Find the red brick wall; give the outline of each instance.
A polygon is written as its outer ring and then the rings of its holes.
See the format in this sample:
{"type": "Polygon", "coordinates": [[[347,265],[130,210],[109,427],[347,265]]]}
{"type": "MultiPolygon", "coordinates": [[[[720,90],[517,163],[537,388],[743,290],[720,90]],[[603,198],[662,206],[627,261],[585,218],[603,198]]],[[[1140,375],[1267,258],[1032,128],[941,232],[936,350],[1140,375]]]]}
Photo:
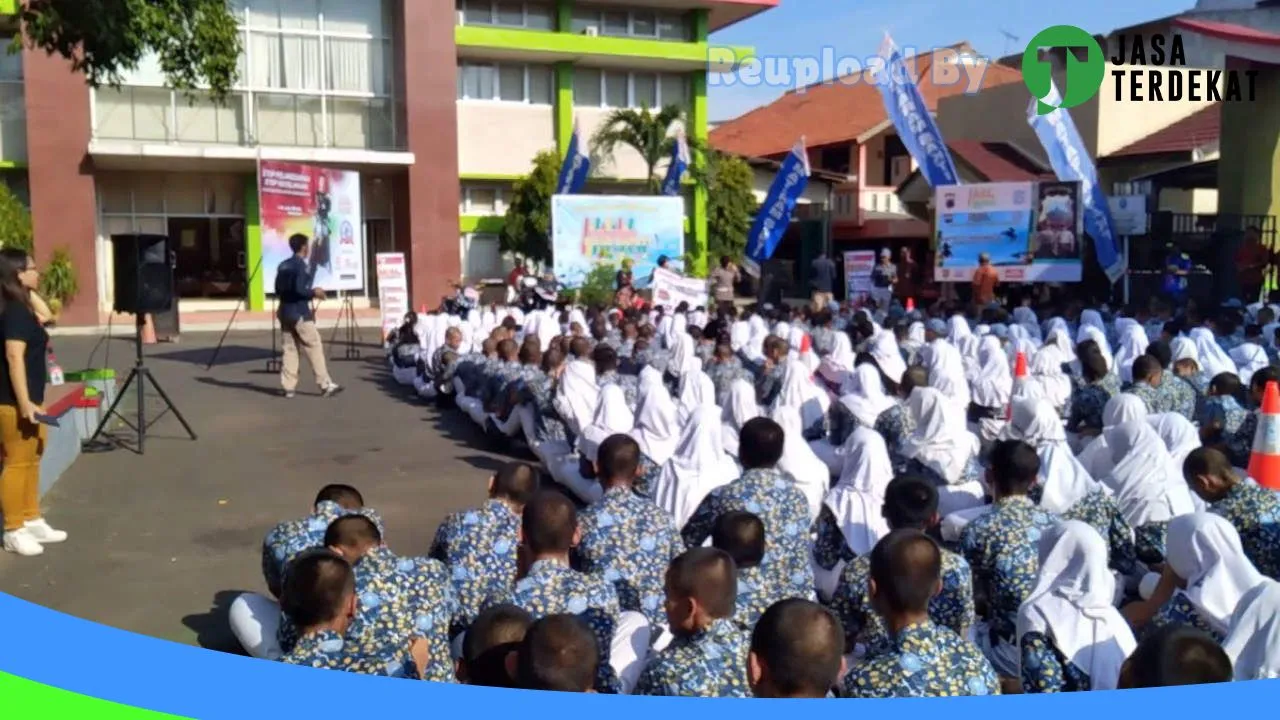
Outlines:
{"type": "Polygon", "coordinates": [[[28,49],[23,54],[28,131],[29,179],[37,263],[45,263],[54,250],[65,247],[69,252],[78,276],[79,294],[63,311],[62,323],[68,325],[98,324],[98,287],[95,255],[96,239],[96,213],[95,184],[87,149],[91,134],[90,95],[82,75],[72,72],[66,60],[28,49]]]}
{"type": "Polygon", "coordinates": [[[407,140],[407,150],[416,154],[416,162],[396,184],[396,238],[399,249],[406,253],[410,268],[410,286],[415,310],[424,304],[434,308],[461,274],[459,243],[459,184],[457,150],[456,79],[455,4],[438,0],[401,0],[397,58],[401,76],[398,97],[404,99],[397,129],[407,140]]]}

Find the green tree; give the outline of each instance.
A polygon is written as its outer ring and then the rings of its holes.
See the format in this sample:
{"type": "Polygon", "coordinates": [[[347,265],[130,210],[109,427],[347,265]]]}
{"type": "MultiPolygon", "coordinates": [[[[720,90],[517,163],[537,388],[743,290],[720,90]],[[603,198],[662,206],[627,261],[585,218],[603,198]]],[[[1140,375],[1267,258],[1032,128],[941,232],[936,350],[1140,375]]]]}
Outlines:
{"type": "MultiPolygon", "coordinates": [[[[672,155],[676,141],[671,131],[675,123],[685,123],[686,119],[682,109],[673,105],[667,105],[655,114],[647,107],[639,109],[621,109],[613,111],[597,131],[591,141],[591,153],[593,157],[612,158],[618,147],[630,147],[639,154],[647,169],[646,189],[651,195],[661,193],[662,178],[656,174],[657,166],[672,155]]],[[[691,153],[695,144],[689,139],[691,153]]]]}
{"type": "Polygon", "coordinates": [[[84,73],[89,86],[119,85],[123,72],[133,68],[150,52],[154,52],[171,87],[186,91],[207,86],[215,98],[223,98],[236,81],[241,45],[237,24],[225,0],[23,0],[21,14],[25,37],[14,41],[68,58],[75,69],[84,73]]]}
{"type": "Polygon", "coordinates": [[[4,183],[0,181],[0,247],[24,249],[29,255],[33,253],[34,239],[30,212],[21,199],[4,183]]]}
{"type": "Polygon", "coordinates": [[[758,206],[754,194],[754,172],[747,162],[740,157],[718,153],[710,153],[708,157],[707,181],[708,261],[713,264],[719,257],[727,255],[736,262],[741,260],[745,249],[747,237],[758,206]]]}
{"type": "Polygon", "coordinates": [[[558,152],[549,150],[540,152],[535,156],[532,170],[529,175],[515,182],[512,189],[512,196],[507,206],[503,229],[500,234],[500,247],[503,252],[512,253],[539,263],[549,263],[552,259],[550,238],[551,224],[551,198],[556,188],[561,162],[558,152]]]}
{"type": "Polygon", "coordinates": [[[578,301],[586,306],[611,305],[615,294],[615,282],[616,268],[610,264],[600,264],[592,268],[578,290],[578,301]]]}

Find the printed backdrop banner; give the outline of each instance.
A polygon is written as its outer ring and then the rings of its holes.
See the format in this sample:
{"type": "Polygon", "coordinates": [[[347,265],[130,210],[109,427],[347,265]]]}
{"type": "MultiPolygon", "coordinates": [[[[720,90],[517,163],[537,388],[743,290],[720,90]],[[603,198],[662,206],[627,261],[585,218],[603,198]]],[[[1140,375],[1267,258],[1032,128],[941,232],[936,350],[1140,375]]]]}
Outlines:
{"type": "Polygon", "coordinates": [[[670,271],[658,268],[654,270],[652,288],[653,294],[652,303],[656,306],[676,307],[682,302],[687,302],[690,308],[706,307],[709,301],[709,296],[706,279],[686,277],[670,271]]]}
{"type": "Polygon", "coordinates": [[[848,251],[844,253],[844,269],[846,281],[846,300],[862,302],[868,298],[872,289],[871,275],[876,261],[876,252],[870,251],[848,251]]]}
{"type": "Polygon", "coordinates": [[[1007,182],[938,187],[935,194],[937,259],[934,279],[941,282],[970,282],[977,268],[980,254],[988,255],[1002,282],[1078,282],[1084,269],[1081,258],[1081,203],[1078,182],[1007,182]]]}
{"type": "Polygon", "coordinates": [[[293,234],[305,234],[312,241],[309,261],[314,277],[314,286],[330,291],[356,291],[364,289],[365,272],[360,173],[292,163],[261,161],[259,172],[260,219],[262,235],[262,272],[267,293],[273,292],[278,265],[293,255],[288,241],[293,234]]]}
{"type": "Polygon", "coordinates": [[[631,259],[633,276],[637,285],[643,285],[655,268],[661,256],[671,259],[672,266],[680,266],[684,251],[684,199],[679,197],[640,196],[555,195],[552,201],[553,269],[558,280],[567,287],[579,288],[593,268],[604,265],[619,269],[624,259],[631,259]]]}
{"type": "Polygon", "coordinates": [[[403,253],[378,253],[375,257],[375,262],[383,335],[384,340],[390,332],[398,327],[410,309],[410,305],[405,257],[403,253]]]}

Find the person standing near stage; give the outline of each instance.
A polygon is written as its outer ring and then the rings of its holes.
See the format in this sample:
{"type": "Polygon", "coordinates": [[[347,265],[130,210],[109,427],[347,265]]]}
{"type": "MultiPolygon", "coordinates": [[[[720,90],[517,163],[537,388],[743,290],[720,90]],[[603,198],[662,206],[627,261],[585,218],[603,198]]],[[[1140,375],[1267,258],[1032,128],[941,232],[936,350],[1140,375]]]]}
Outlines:
{"type": "Polygon", "coordinates": [[[0,443],[3,447],[4,465],[0,480],[0,508],[4,522],[3,545],[5,550],[25,557],[43,554],[43,545],[66,541],[67,533],[52,529],[41,515],[39,504],[39,470],[47,433],[46,425],[39,420],[45,411],[42,406],[47,377],[46,352],[49,336],[38,319],[32,297],[40,279],[33,260],[22,250],[7,248],[0,250],[0,298],[3,302],[0,326],[4,347],[0,385],[0,443]]]}
{"type": "Polygon", "coordinates": [[[814,311],[827,308],[834,298],[834,284],[837,270],[835,264],[828,256],[826,250],[820,250],[818,255],[811,264],[811,276],[810,283],[812,290],[812,302],[814,311]]]}
{"type": "Polygon", "coordinates": [[[898,268],[892,263],[891,252],[887,247],[880,251],[879,261],[872,270],[871,277],[873,288],[871,295],[878,309],[887,310],[893,296],[895,286],[898,281],[898,268]]]}
{"type": "Polygon", "coordinates": [[[995,292],[999,279],[998,273],[995,268],[991,266],[990,257],[986,252],[979,255],[979,266],[973,275],[972,284],[973,295],[972,299],[974,304],[981,307],[988,305],[995,301],[995,292]]]}
{"type": "Polygon", "coordinates": [[[1192,268],[1192,263],[1189,255],[1180,251],[1171,241],[1167,246],[1168,252],[1165,264],[1166,269],[1163,281],[1163,290],[1168,295],[1177,309],[1185,305],[1188,292],[1188,277],[1192,268]]]}
{"type": "Polygon", "coordinates": [[[313,287],[314,276],[307,260],[312,245],[304,234],[295,234],[289,238],[290,249],[295,254],[278,266],[275,283],[275,292],[278,302],[278,313],[282,334],[281,384],[286,398],[294,398],[298,381],[299,363],[299,348],[306,355],[315,373],[317,383],[324,397],[330,397],[342,389],[328,375],[320,334],[316,326],[314,313],[310,304],[313,299],[323,300],[326,296],[324,289],[313,287]]]}

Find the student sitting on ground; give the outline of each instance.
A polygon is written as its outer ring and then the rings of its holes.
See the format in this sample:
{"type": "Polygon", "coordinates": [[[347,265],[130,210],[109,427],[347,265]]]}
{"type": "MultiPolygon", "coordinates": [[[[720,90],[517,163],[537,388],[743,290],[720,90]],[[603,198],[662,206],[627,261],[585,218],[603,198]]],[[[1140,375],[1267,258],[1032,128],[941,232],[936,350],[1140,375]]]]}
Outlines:
{"type": "Polygon", "coordinates": [[[508,667],[514,660],[526,634],[533,621],[528,613],[515,606],[503,604],[494,606],[479,614],[467,629],[463,644],[461,657],[457,664],[457,680],[461,683],[476,686],[514,688],[518,686],[508,667]]]}
{"type": "Polygon", "coordinates": [[[569,614],[554,614],[539,619],[530,626],[520,646],[515,664],[519,687],[524,689],[582,693],[594,693],[593,682],[599,677],[598,666],[603,667],[595,634],[580,618],[569,614]]]}
{"type": "Polygon", "coordinates": [[[351,567],[342,557],[321,548],[304,553],[291,565],[283,590],[284,611],[298,623],[299,642],[280,660],[288,664],[324,669],[401,678],[421,679],[420,668],[429,663],[427,642],[419,638],[388,643],[386,638],[373,635],[357,638],[348,636],[348,627],[357,614],[358,604],[355,575],[351,567]]]}
{"type": "Polygon", "coordinates": [[[925,697],[999,694],[1000,687],[996,672],[975,646],[949,629],[935,625],[929,615],[929,601],[940,589],[941,552],[933,540],[919,530],[895,530],[879,541],[870,554],[870,588],[873,606],[884,619],[890,635],[891,648],[854,669],[845,679],[843,690],[847,697],[925,697]]]}
{"type": "Polygon", "coordinates": [[[1196,629],[1179,625],[1172,625],[1161,628],[1144,638],[1123,665],[1120,672],[1119,689],[1153,688],[1231,682],[1233,677],[1232,665],[1228,656],[1212,637],[1196,629]]]}
{"type": "Polygon", "coordinates": [[[451,514],[446,517],[437,530],[429,555],[447,566],[458,596],[462,625],[471,625],[486,598],[511,592],[516,580],[520,517],[525,505],[539,488],[539,474],[533,467],[521,462],[512,462],[505,465],[488,482],[488,499],[482,507],[451,514]]]}
{"type": "Polygon", "coordinates": [[[794,598],[781,601],[773,605],[761,616],[752,633],[748,661],[748,675],[753,696],[761,698],[827,698],[846,670],[841,653],[843,631],[838,620],[828,611],[814,602],[794,598]]]}
{"type": "Polygon", "coordinates": [[[1280,526],[1276,525],[1280,517],[1280,500],[1274,492],[1236,475],[1225,455],[1213,448],[1197,448],[1189,454],[1182,469],[1185,478],[1194,492],[1209,505],[1209,511],[1228,520],[1239,534],[1245,555],[1260,572],[1274,580],[1280,578],[1280,526]]]}
{"type": "Polygon", "coordinates": [[[719,697],[749,697],[746,670],[747,639],[733,621],[736,592],[736,570],[732,559],[724,551],[713,548],[695,548],[684,553],[672,561],[666,575],[666,611],[669,627],[675,638],[669,646],[650,660],[637,685],[636,694],[675,696],[719,697]]]}
{"type": "Polygon", "coordinates": [[[595,687],[599,692],[618,693],[621,687],[616,671],[608,661],[621,610],[614,586],[602,578],[578,572],[570,568],[569,551],[581,540],[574,505],[562,492],[544,489],[535,494],[522,512],[521,536],[523,572],[509,596],[490,599],[497,602],[508,602],[524,609],[536,618],[565,613],[580,616],[596,635],[600,659],[595,687]]]}
{"type": "Polygon", "coordinates": [[[814,598],[814,579],[810,559],[809,529],[811,524],[808,500],[792,476],[776,467],[782,456],[785,438],[782,427],[771,419],[760,417],[747,422],[741,431],[739,453],[744,472],[739,479],[710,491],[681,531],[687,547],[699,547],[710,536],[719,517],[731,511],[747,511],[761,517],[771,550],[762,565],[762,573],[772,592],[784,593],[782,597],[814,598]]]}
{"type": "MultiPolygon", "coordinates": [[[[443,564],[428,558],[398,557],[382,543],[381,533],[373,522],[359,514],[336,519],[325,532],[324,545],[348,561],[353,567],[360,602],[356,616],[348,629],[348,636],[354,639],[372,635],[377,643],[394,644],[411,636],[418,636],[426,639],[428,658],[419,668],[422,678],[439,682],[452,682],[455,675],[450,648],[450,632],[458,617],[458,606],[455,592],[443,564]]],[[[281,643],[283,648],[292,648],[291,630],[297,623],[286,613],[281,626],[281,643]]]]}
{"type": "MultiPolygon", "coordinates": [[[[871,590],[871,557],[869,553],[853,559],[843,570],[830,606],[841,623],[845,633],[845,651],[861,658],[869,658],[891,649],[889,631],[883,619],[873,610],[871,590]]],[[[940,547],[941,567],[941,590],[929,599],[929,615],[933,622],[964,637],[974,622],[974,606],[972,572],[964,558],[940,547]]],[[[882,512],[890,530],[914,529],[924,532],[936,531],[941,521],[937,511],[938,497],[936,488],[927,480],[918,476],[905,475],[894,478],[885,488],[882,512]]]]}
{"type": "Polygon", "coordinates": [[[786,597],[772,597],[770,593],[771,586],[762,577],[760,568],[767,546],[764,525],[759,517],[743,510],[723,514],[717,521],[712,536],[712,545],[728,554],[733,560],[737,569],[737,594],[734,617],[735,624],[746,633],[751,631],[765,610],[786,597]]]}
{"type": "MultiPolygon", "coordinates": [[[[272,596],[279,598],[285,568],[293,559],[306,550],[322,546],[325,532],[332,521],[347,514],[360,513],[371,518],[380,526],[381,520],[372,508],[365,508],[363,498],[354,487],[332,483],[322,488],[315,498],[311,515],[279,524],[266,535],[262,549],[262,568],[265,581],[272,596]]],[[[235,599],[229,609],[229,626],[248,655],[261,659],[278,660],[284,652],[280,645],[281,610],[277,601],[256,593],[244,593],[235,599]]]]}
{"type": "Polygon", "coordinates": [[[669,563],[685,549],[670,514],[633,492],[633,484],[639,472],[640,452],[638,443],[628,435],[618,434],[606,438],[598,449],[595,470],[603,490],[603,497],[581,512],[578,518],[582,536],[573,556],[575,567],[583,572],[601,577],[615,586],[622,610],[642,613],[653,629],[667,624],[663,609],[664,579],[669,563]]]}

